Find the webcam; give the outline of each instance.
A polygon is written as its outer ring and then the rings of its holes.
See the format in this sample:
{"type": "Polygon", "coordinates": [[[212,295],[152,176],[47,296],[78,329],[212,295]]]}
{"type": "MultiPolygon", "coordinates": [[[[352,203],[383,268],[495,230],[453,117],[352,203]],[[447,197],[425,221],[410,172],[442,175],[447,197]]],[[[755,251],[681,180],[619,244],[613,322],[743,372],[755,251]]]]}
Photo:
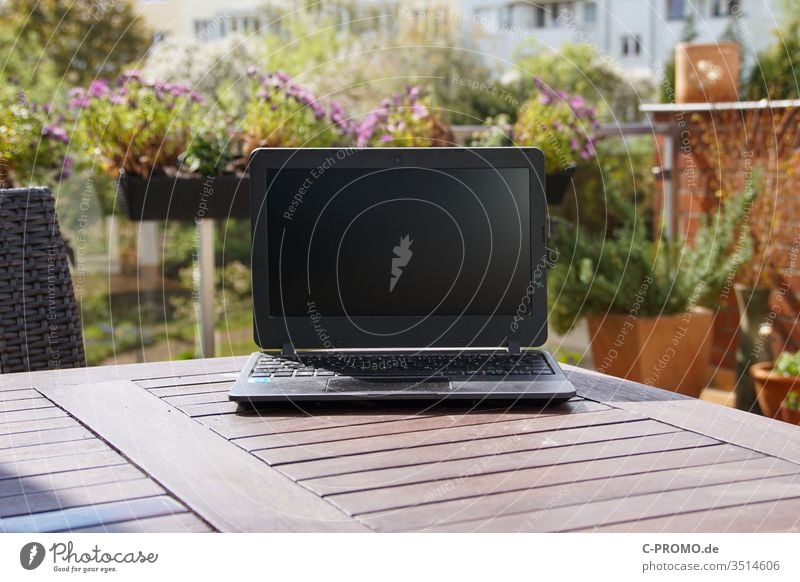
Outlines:
{"type": "Polygon", "coordinates": [[[403,162],[403,158],[402,155],[398,154],[395,154],[393,157],[393,162],[399,164],[403,162]]]}

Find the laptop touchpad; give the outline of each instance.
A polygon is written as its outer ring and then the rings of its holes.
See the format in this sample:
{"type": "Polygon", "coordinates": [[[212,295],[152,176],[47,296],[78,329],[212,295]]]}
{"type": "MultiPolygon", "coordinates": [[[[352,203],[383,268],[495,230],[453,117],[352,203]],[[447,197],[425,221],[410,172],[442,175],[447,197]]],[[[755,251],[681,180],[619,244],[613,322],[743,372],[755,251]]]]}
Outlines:
{"type": "Polygon", "coordinates": [[[395,378],[378,378],[373,377],[341,377],[328,379],[326,391],[341,392],[362,392],[366,391],[385,392],[405,391],[428,392],[447,392],[451,390],[450,383],[447,378],[431,378],[425,377],[415,378],[411,377],[395,378]]]}

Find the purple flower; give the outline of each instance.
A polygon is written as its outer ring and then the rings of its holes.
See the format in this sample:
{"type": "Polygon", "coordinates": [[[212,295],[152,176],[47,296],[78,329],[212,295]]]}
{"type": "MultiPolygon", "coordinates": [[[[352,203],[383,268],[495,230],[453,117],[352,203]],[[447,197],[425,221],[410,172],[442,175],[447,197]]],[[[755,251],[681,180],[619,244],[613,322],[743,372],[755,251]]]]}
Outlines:
{"type": "Polygon", "coordinates": [[[573,152],[577,152],[580,148],[580,145],[577,139],[573,137],[573,138],[570,139],[570,147],[573,152]]]}
{"type": "Polygon", "coordinates": [[[539,102],[543,105],[550,105],[552,101],[552,98],[550,94],[546,93],[542,93],[539,97],[539,102]]]}
{"type": "Polygon", "coordinates": [[[105,96],[109,91],[108,82],[103,79],[99,79],[92,82],[88,90],[88,95],[95,98],[99,98],[105,96]]]}
{"type": "Polygon", "coordinates": [[[63,160],[62,165],[59,171],[55,177],[56,181],[61,181],[66,179],[70,177],[72,173],[73,161],[72,157],[66,156],[63,160]]]}
{"type": "Polygon", "coordinates": [[[110,102],[114,105],[121,105],[125,103],[125,97],[119,94],[117,94],[112,97],[111,96],[110,102]]]}
{"type": "Polygon", "coordinates": [[[51,124],[44,126],[42,132],[42,136],[51,139],[65,143],[69,143],[69,136],[66,130],[58,125],[51,124]]]}
{"type": "Polygon", "coordinates": [[[194,91],[191,91],[189,95],[191,101],[195,103],[202,103],[203,101],[203,97],[198,93],[194,91]]]}
{"type": "Polygon", "coordinates": [[[421,103],[418,101],[412,105],[412,114],[415,119],[421,119],[427,116],[429,112],[427,108],[421,103]]]}
{"type": "Polygon", "coordinates": [[[422,91],[421,86],[417,85],[416,86],[410,87],[408,88],[407,92],[408,96],[410,99],[414,100],[418,99],[421,95],[422,91]]]}
{"type": "Polygon", "coordinates": [[[278,71],[275,73],[275,77],[283,84],[285,84],[291,81],[291,76],[286,73],[282,71],[278,71]]]}
{"type": "Polygon", "coordinates": [[[570,107],[575,110],[582,110],[585,104],[584,98],[580,95],[576,95],[571,98],[569,102],[570,107]]]}
{"type": "Polygon", "coordinates": [[[142,75],[141,71],[133,69],[135,70],[129,70],[122,73],[119,78],[119,83],[124,84],[130,81],[142,82],[142,75]]]}
{"type": "Polygon", "coordinates": [[[254,77],[257,73],[258,69],[254,66],[249,66],[246,70],[246,72],[247,76],[254,77]]]}
{"type": "Polygon", "coordinates": [[[392,141],[393,140],[393,136],[391,134],[387,133],[380,136],[379,141],[383,143],[392,141]]]}
{"type": "Polygon", "coordinates": [[[89,106],[91,100],[86,97],[76,97],[68,101],[68,109],[82,109],[89,106]]]}

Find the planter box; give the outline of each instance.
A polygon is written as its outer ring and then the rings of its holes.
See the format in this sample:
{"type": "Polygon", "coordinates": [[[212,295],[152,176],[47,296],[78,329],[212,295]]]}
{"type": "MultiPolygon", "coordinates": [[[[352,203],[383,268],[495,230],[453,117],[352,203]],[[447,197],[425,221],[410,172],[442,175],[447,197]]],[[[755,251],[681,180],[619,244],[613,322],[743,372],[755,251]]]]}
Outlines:
{"type": "Polygon", "coordinates": [[[756,395],[763,415],[772,418],[778,418],[781,413],[782,404],[787,395],[795,388],[800,391],[800,377],[794,376],[787,376],[772,373],[774,362],[761,362],[751,366],[749,370],[756,386],[756,395]]]}
{"type": "Polygon", "coordinates": [[[713,314],[709,309],[699,308],[690,312],[667,316],[640,318],[614,314],[588,318],[592,351],[595,367],[600,372],[695,397],[699,396],[709,380],[709,369],[713,332],[713,314]]]}
{"type": "Polygon", "coordinates": [[[548,205],[558,205],[562,202],[566,192],[571,182],[576,166],[574,165],[562,171],[554,173],[547,174],[545,180],[545,194],[548,205]]]}
{"type": "Polygon", "coordinates": [[[164,176],[154,176],[146,177],[124,174],[118,180],[118,192],[120,203],[130,219],[135,221],[156,220],[194,221],[201,218],[221,219],[232,218],[249,218],[249,178],[231,175],[213,176],[202,178],[187,178],[164,176]]]}

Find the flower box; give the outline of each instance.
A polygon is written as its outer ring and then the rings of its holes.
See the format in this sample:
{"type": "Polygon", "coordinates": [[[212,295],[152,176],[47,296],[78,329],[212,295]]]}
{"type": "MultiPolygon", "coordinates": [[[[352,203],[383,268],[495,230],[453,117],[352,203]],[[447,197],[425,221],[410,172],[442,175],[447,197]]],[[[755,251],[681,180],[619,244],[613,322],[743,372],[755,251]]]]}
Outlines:
{"type": "Polygon", "coordinates": [[[219,219],[236,218],[242,219],[250,217],[249,202],[249,178],[245,176],[227,175],[200,177],[151,176],[147,177],[122,173],[118,182],[118,198],[128,217],[133,221],[162,220],[194,221],[202,218],[219,219]]]}
{"type": "Polygon", "coordinates": [[[576,168],[575,163],[561,171],[547,174],[545,182],[545,190],[546,200],[548,205],[558,205],[562,202],[566,192],[570,184],[576,168]]]}

